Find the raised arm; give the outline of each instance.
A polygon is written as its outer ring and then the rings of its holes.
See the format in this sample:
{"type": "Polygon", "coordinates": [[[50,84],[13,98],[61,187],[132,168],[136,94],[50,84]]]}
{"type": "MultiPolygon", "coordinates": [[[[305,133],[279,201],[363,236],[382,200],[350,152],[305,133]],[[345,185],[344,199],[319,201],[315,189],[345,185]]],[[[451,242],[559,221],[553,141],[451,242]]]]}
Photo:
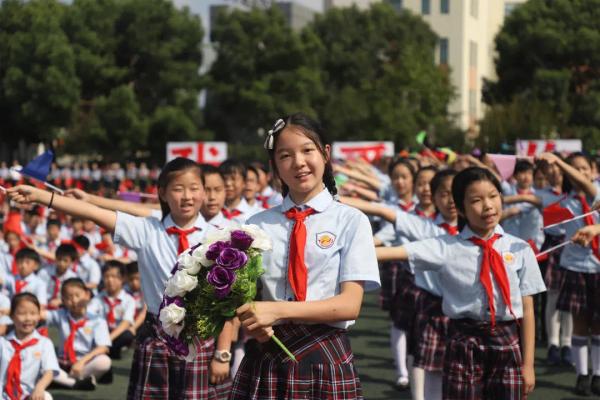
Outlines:
{"type": "Polygon", "coordinates": [[[537,207],[542,207],[542,199],[534,194],[519,194],[515,195],[508,195],[503,197],[504,204],[512,204],[522,202],[526,202],[532,204],[537,207]]]}
{"type": "Polygon", "coordinates": [[[66,191],[66,195],[92,204],[108,210],[121,211],[135,216],[146,217],[151,216],[152,211],[161,209],[159,205],[154,203],[136,203],[115,199],[106,198],[99,196],[87,193],[79,189],[70,189],[66,191]]]}
{"type": "Polygon", "coordinates": [[[392,209],[388,207],[382,205],[376,204],[361,199],[351,198],[353,197],[340,196],[340,201],[345,204],[349,205],[358,209],[367,214],[372,215],[378,216],[392,223],[394,223],[396,219],[396,212],[392,209]]]}
{"type": "Polygon", "coordinates": [[[114,232],[116,221],[116,213],[111,210],[107,210],[86,202],[72,198],[65,197],[53,192],[45,191],[31,186],[23,185],[19,185],[7,190],[8,197],[12,200],[18,203],[38,203],[52,208],[58,211],[66,213],[76,217],[91,220],[108,231],[114,232]]]}
{"type": "Polygon", "coordinates": [[[555,164],[560,167],[563,171],[574,183],[577,187],[585,192],[585,194],[595,199],[597,192],[595,185],[575,168],[563,160],[559,157],[552,153],[547,152],[540,155],[537,159],[545,161],[552,165],[555,164]]]}

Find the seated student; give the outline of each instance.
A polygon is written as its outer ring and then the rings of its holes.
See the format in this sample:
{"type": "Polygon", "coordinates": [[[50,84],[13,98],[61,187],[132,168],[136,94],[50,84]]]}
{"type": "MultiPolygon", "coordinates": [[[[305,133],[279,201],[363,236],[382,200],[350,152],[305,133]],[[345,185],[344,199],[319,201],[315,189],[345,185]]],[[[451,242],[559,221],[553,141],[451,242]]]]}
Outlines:
{"type": "Polygon", "coordinates": [[[135,252],[130,250],[125,247],[115,244],[112,239],[111,233],[102,229],[101,232],[102,241],[95,246],[97,251],[96,257],[101,263],[105,263],[111,260],[115,260],[125,264],[137,259],[135,252]]]}
{"type": "Polygon", "coordinates": [[[133,298],[135,302],[135,316],[134,323],[130,330],[134,336],[143,324],[146,317],[147,309],[141,290],[141,280],[137,262],[132,262],[126,265],[126,280],[127,278],[126,290],[133,298]]]}
{"type": "Polygon", "coordinates": [[[77,276],[83,280],[87,287],[95,292],[101,280],[101,269],[99,263],[89,254],[90,240],[84,235],[78,235],[73,238],[73,244],[78,251],[79,259],[77,264],[74,264],[73,269],[77,276]]]}
{"type": "Polygon", "coordinates": [[[4,336],[7,332],[9,326],[12,325],[12,321],[10,317],[10,310],[11,302],[9,298],[4,294],[0,293],[0,336],[4,336]]]}
{"type": "Polygon", "coordinates": [[[57,219],[49,219],[46,225],[46,238],[45,242],[40,244],[36,249],[43,258],[45,263],[50,264],[55,260],[55,252],[58,247],[61,243],[60,233],[61,227],[61,222],[57,219]]]}
{"type": "Polygon", "coordinates": [[[17,295],[13,298],[10,310],[10,315],[14,324],[14,330],[5,337],[0,337],[0,380],[2,388],[2,399],[18,400],[22,399],[41,400],[51,400],[52,396],[46,391],[54,376],[58,374],[59,367],[53,344],[50,339],[42,336],[36,331],[36,327],[41,318],[41,307],[36,297],[29,293],[24,292],[17,295]]]}
{"type": "Polygon", "coordinates": [[[46,284],[35,273],[39,268],[41,261],[40,257],[36,251],[28,248],[25,248],[18,251],[15,257],[17,265],[17,270],[18,274],[15,276],[6,276],[5,285],[10,298],[22,292],[32,293],[36,296],[43,308],[47,306],[47,299],[46,284]]]}
{"type": "Polygon", "coordinates": [[[114,359],[121,359],[121,348],[128,346],[134,341],[134,336],[130,330],[131,326],[134,324],[135,304],[135,300],[123,288],[124,282],[125,268],[124,264],[118,261],[113,260],[107,262],[103,269],[103,276],[104,290],[99,293],[90,303],[87,311],[106,319],[110,333],[110,337],[112,344],[109,355],[114,359]]]}
{"type": "Polygon", "coordinates": [[[111,369],[111,361],[107,354],[111,345],[107,323],[103,318],[87,313],[87,309],[90,299],[90,293],[85,284],[80,278],[71,278],[62,283],[61,293],[64,309],[48,311],[46,320],[48,325],[57,327],[59,332],[59,345],[58,350],[60,370],[58,375],[53,382],[65,387],[81,390],[93,390],[97,379],[101,378],[111,369]]]}
{"type": "Polygon", "coordinates": [[[3,267],[1,272],[3,276],[15,275],[17,274],[16,259],[16,254],[23,246],[19,233],[11,230],[5,232],[4,240],[8,247],[7,252],[3,254],[3,267]]]}
{"type": "Polygon", "coordinates": [[[62,304],[60,293],[62,283],[67,279],[77,277],[77,276],[72,269],[73,265],[77,262],[78,254],[74,246],[70,244],[60,244],[56,250],[56,256],[55,264],[42,269],[37,276],[46,283],[48,303],[48,309],[55,310],[59,308],[62,304]]]}

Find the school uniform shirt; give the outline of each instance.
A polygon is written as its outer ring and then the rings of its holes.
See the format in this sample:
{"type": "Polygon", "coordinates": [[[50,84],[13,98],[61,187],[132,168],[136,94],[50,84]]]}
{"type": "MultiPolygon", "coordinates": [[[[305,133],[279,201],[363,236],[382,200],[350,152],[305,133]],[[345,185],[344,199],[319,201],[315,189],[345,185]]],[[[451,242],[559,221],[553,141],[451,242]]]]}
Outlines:
{"type": "MultiPolygon", "coordinates": [[[[308,274],[306,301],[328,299],[340,293],[340,283],[347,281],[364,281],[364,291],[374,290],[380,287],[380,281],[371,228],[366,216],[356,209],[335,201],[329,192],[325,189],[300,208],[309,207],[317,211],[305,219],[306,232],[305,262],[308,274]]],[[[273,250],[263,254],[263,262],[266,272],[260,277],[263,284],[262,299],[269,301],[294,301],[294,295],[288,281],[288,255],[290,242],[289,238],[295,222],[287,218],[284,213],[296,206],[288,195],[282,204],[254,216],[247,222],[258,225],[273,240],[273,250]]],[[[332,326],[345,329],[354,324],[353,320],[327,323],[332,326]]]]}
{"type": "MultiPolygon", "coordinates": [[[[0,294],[0,309],[5,310],[10,310],[11,306],[11,302],[9,298],[5,295],[1,293],[0,294]]],[[[1,315],[0,318],[0,325],[12,325],[12,321],[9,315],[1,315]]]]}
{"type": "Polygon", "coordinates": [[[20,344],[22,344],[32,339],[36,339],[39,341],[34,345],[27,347],[21,351],[21,389],[24,396],[30,395],[35,388],[37,382],[45,372],[52,371],[53,376],[57,376],[60,370],[57,358],[52,341],[35,331],[24,340],[18,340],[13,330],[4,337],[0,337],[0,383],[2,390],[2,399],[10,399],[4,391],[6,383],[7,370],[15,351],[11,341],[13,340],[20,344]]]}
{"type": "Polygon", "coordinates": [[[130,290],[132,289],[127,286],[126,285],[125,289],[129,295],[133,298],[135,306],[135,310],[134,317],[135,319],[143,309],[145,304],[143,296],[141,291],[136,291],[130,290]]]}
{"type": "Polygon", "coordinates": [[[236,210],[241,213],[230,220],[240,225],[245,224],[248,218],[255,214],[255,211],[253,214],[253,209],[247,202],[243,197],[235,208],[228,210],[232,212],[236,210]]]}
{"type": "MultiPolygon", "coordinates": [[[[543,225],[543,218],[539,209],[532,204],[527,202],[520,202],[514,204],[508,205],[504,208],[518,207],[521,212],[517,215],[507,219],[502,222],[502,227],[507,233],[520,238],[526,241],[532,240],[539,250],[544,240],[544,233],[542,229],[543,225]]],[[[504,195],[514,195],[519,194],[518,188],[514,185],[504,191],[504,195]]],[[[537,190],[532,187],[526,192],[537,196],[537,190]]]]}
{"type": "Polygon", "coordinates": [[[20,275],[14,276],[6,276],[6,280],[5,284],[8,292],[8,295],[11,299],[16,293],[16,282],[20,280],[25,280],[26,284],[21,290],[21,292],[26,292],[34,294],[37,298],[41,305],[46,306],[47,304],[47,294],[46,283],[39,278],[35,273],[32,273],[23,279],[20,275]]]}
{"type": "Polygon", "coordinates": [[[63,282],[68,279],[78,277],[71,269],[68,269],[60,276],[57,275],[56,266],[52,265],[42,269],[38,274],[41,281],[45,282],[46,286],[46,290],[47,296],[48,301],[52,300],[56,298],[60,298],[60,292],[63,282]],[[55,278],[59,278],[57,283],[55,278]]]}
{"type": "MultiPolygon", "coordinates": [[[[560,259],[560,266],[568,270],[585,273],[600,273],[600,261],[593,253],[591,246],[584,247],[573,243],[568,243],[563,249],[560,259]]],[[[575,193],[573,192],[562,200],[560,204],[571,211],[575,216],[583,214],[583,209],[580,201],[575,198],[575,193]]],[[[566,238],[571,238],[577,231],[586,225],[584,217],[577,220],[568,222],[563,224],[565,231],[566,238]]],[[[595,198],[587,198],[587,202],[590,207],[596,202],[600,200],[600,189],[597,189],[597,193],[595,198]]],[[[597,213],[593,213],[592,218],[597,225],[600,221],[597,213]]]]}
{"type": "MultiPolygon", "coordinates": [[[[104,319],[88,312],[85,317],[87,320],[83,327],[79,328],[75,334],[74,343],[74,350],[78,359],[91,351],[96,347],[101,346],[105,346],[110,347],[112,344],[107,324],[104,319]]],[[[70,334],[70,320],[77,322],[82,319],[74,320],[66,309],[47,311],[47,324],[58,328],[59,335],[58,354],[59,358],[64,358],[64,345],[70,334]]]]}
{"type": "MultiPolygon", "coordinates": [[[[478,237],[467,225],[457,236],[445,235],[408,244],[404,246],[407,252],[410,268],[414,270],[430,270],[438,272],[442,291],[442,307],[445,315],[453,319],[468,318],[476,320],[490,320],[487,295],[479,277],[483,249],[472,242],[468,238],[478,237]]],[[[494,242],[493,248],[502,256],[508,277],[512,307],[516,318],[523,318],[522,297],[536,294],[546,290],[535,255],[529,244],[518,238],[506,233],[499,224],[493,232],[502,236],[494,242]]],[[[492,278],[497,321],[509,321],[514,319],[503,300],[496,280],[492,278]]]]}
{"type": "Polygon", "coordinates": [[[78,261],[72,265],[72,271],[87,284],[88,283],[99,285],[102,276],[101,272],[101,268],[99,263],[87,252],[80,256],[78,261]]]}
{"type": "Polygon", "coordinates": [[[129,321],[133,326],[136,306],[134,298],[124,290],[121,290],[116,297],[109,296],[105,291],[103,291],[93,298],[88,306],[88,312],[100,316],[106,320],[110,331],[113,330],[123,321],[129,321]],[[114,323],[108,320],[108,315],[110,311],[110,306],[106,303],[105,298],[107,298],[113,303],[117,302],[113,309],[114,323]]]}
{"type": "Polygon", "coordinates": [[[259,201],[254,201],[256,202],[252,205],[249,204],[246,199],[246,203],[248,204],[249,209],[248,213],[247,214],[247,218],[245,219],[248,219],[253,216],[265,210],[265,209],[261,204],[259,201]]]}
{"type": "MultiPolygon", "coordinates": [[[[410,241],[397,230],[394,224],[388,221],[383,221],[380,229],[376,232],[374,236],[381,241],[386,246],[399,246],[407,243],[410,241]]],[[[413,202],[406,204],[402,202],[398,201],[394,203],[385,203],[380,205],[388,207],[395,211],[396,213],[399,211],[410,212],[414,210],[417,203],[413,202]]]]}
{"type": "Polygon", "coordinates": [[[225,217],[222,212],[219,212],[219,213],[206,222],[210,225],[217,229],[221,229],[232,226],[232,225],[236,224],[235,222],[226,218],[225,217]]]}
{"type": "Polygon", "coordinates": [[[266,198],[267,200],[267,204],[269,207],[273,207],[281,204],[283,200],[283,198],[282,194],[274,190],[271,186],[267,185],[260,194],[261,199],[262,198],[266,198]]]}
{"type": "MultiPolygon", "coordinates": [[[[166,282],[171,275],[171,271],[176,262],[178,254],[178,235],[171,235],[166,232],[169,227],[177,227],[170,214],[162,221],[152,217],[144,218],[137,217],[118,211],[113,241],[136,251],[140,268],[141,286],[149,312],[156,315],[158,313],[166,282]]],[[[190,247],[201,243],[207,233],[215,229],[205,221],[200,213],[193,225],[197,230],[187,236],[190,247]]]]}
{"type": "MultiPolygon", "coordinates": [[[[412,242],[449,234],[446,230],[439,225],[446,222],[439,213],[434,220],[427,218],[420,217],[411,213],[408,213],[397,209],[396,216],[395,228],[398,234],[405,238],[408,242],[412,242]]],[[[435,271],[430,271],[414,270],[415,280],[415,285],[423,289],[436,296],[441,297],[442,293],[441,285],[439,281],[439,274],[435,271]]]]}

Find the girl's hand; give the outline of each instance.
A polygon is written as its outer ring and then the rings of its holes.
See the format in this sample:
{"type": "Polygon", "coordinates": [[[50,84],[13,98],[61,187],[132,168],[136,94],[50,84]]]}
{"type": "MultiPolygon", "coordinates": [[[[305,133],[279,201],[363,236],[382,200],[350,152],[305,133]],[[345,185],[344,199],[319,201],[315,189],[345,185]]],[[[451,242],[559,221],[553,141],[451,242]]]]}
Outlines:
{"type": "Polygon", "coordinates": [[[582,246],[588,246],[595,236],[599,234],[600,227],[594,225],[590,225],[584,227],[580,229],[575,233],[571,239],[574,242],[582,246]]]}
{"type": "Polygon", "coordinates": [[[554,154],[549,152],[547,152],[540,154],[537,158],[537,160],[542,161],[544,161],[551,165],[555,164],[558,160],[559,162],[559,157],[554,154]]]}
{"type": "Polygon", "coordinates": [[[44,400],[45,396],[44,395],[45,390],[37,387],[36,387],[29,397],[27,397],[31,400],[44,400]]]}
{"type": "Polygon", "coordinates": [[[84,365],[84,364],[79,361],[77,361],[72,365],[71,370],[69,375],[77,379],[80,379],[84,365]]]}
{"type": "Polygon", "coordinates": [[[214,385],[216,384],[220,384],[226,380],[229,376],[229,372],[230,368],[229,363],[220,362],[220,361],[213,359],[210,364],[209,369],[209,375],[210,383],[214,385]]]}
{"type": "Polygon", "coordinates": [[[40,189],[31,186],[25,185],[17,185],[17,186],[7,189],[7,194],[10,200],[20,204],[28,204],[36,202],[40,199],[39,195],[40,189]]]}
{"type": "Polygon", "coordinates": [[[87,202],[89,202],[90,198],[90,197],[87,193],[82,190],[78,189],[69,189],[65,191],[65,196],[70,197],[87,202]]]}
{"type": "Polygon", "coordinates": [[[523,394],[526,394],[525,395],[530,393],[534,390],[535,386],[535,372],[533,366],[522,366],[523,386],[523,394]]]}
{"type": "Polygon", "coordinates": [[[255,329],[270,327],[281,318],[279,311],[279,306],[278,302],[262,302],[258,302],[246,303],[237,309],[236,312],[243,326],[252,336],[255,329]]]}

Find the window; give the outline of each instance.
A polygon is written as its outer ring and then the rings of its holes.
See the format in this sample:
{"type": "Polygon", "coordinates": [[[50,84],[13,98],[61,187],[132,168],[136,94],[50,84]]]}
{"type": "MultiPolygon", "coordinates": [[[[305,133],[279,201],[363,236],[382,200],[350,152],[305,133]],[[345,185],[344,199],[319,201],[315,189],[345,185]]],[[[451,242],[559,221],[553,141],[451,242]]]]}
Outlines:
{"type": "Polygon", "coordinates": [[[439,63],[443,65],[448,65],[449,51],[449,42],[448,38],[441,38],[439,42],[439,63]]]}
{"type": "Polygon", "coordinates": [[[431,10],[430,0],[422,0],[421,3],[421,11],[423,15],[427,15],[430,14],[431,10]]]}
{"type": "Polygon", "coordinates": [[[473,89],[470,89],[468,93],[468,104],[469,102],[468,109],[468,113],[470,118],[472,119],[476,119],[477,115],[477,91],[473,89]]]}
{"type": "Polygon", "coordinates": [[[478,48],[478,46],[476,42],[470,41],[469,44],[469,66],[475,68],[477,68],[478,48]]]}
{"type": "Polygon", "coordinates": [[[450,0],[441,0],[440,3],[440,13],[443,14],[449,14],[450,12],[450,0]]]}
{"type": "Polygon", "coordinates": [[[473,18],[478,18],[478,0],[471,0],[470,5],[470,13],[473,18]]]}
{"type": "Polygon", "coordinates": [[[396,12],[398,12],[402,11],[403,5],[403,0],[388,0],[389,3],[396,12]]]}

